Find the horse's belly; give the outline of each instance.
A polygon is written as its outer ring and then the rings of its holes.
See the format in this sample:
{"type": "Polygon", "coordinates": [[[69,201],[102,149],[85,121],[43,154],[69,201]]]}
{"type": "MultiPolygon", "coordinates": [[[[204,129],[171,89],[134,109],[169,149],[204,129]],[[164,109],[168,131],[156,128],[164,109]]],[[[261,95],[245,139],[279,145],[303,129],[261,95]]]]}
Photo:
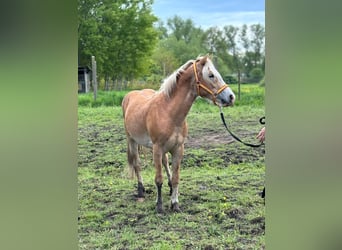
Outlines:
{"type": "Polygon", "coordinates": [[[144,135],[138,136],[134,136],[134,140],[140,145],[147,147],[152,148],[153,145],[151,140],[149,136],[146,134],[144,135]]]}

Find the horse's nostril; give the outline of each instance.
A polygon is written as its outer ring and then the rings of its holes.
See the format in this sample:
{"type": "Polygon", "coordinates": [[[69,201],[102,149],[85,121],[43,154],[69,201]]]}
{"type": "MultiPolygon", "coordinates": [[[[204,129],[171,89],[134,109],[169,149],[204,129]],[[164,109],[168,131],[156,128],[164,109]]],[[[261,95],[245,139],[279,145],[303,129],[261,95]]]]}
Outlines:
{"type": "Polygon", "coordinates": [[[234,95],[230,94],[230,96],[229,96],[232,102],[234,99],[234,95]]]}

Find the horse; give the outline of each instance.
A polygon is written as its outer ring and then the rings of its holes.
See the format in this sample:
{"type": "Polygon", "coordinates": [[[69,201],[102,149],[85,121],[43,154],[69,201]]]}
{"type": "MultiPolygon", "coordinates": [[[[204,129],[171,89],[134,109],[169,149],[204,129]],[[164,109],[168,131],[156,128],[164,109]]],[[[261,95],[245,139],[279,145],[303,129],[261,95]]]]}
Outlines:
{"type": "Polygon", "coordinates": [[[162,165],[164,166],[167,175],[171,198],[171,210],[175,212],[180,212],[178,196],[178,190],[180,175],[180,165],[184,152],[184,143],[188,133],[186,117],[193,103],[198,96],[206,99],[221,107],[233,106],[235,99],[235,95],[228,85],[226,84],[208,56],[201,56],[194,60],[190,60],[183,65],[164,80],[158,91],[150,89],[134,90],[126,94],[122,102],[122,106],[125,130],[127,139],[127,157],[129,167],[132,173],[136,175],[138,182],[138,199],[143,200],[145,191],[141,174],[140,161],[138,151],[138,146],[144,146],[152,149],[153,155],[153,162],[155,169],[155,183],[157,191],[156,209],[157,213],[163,213],[162,196],[162,186],[163,182],[162,165]],[[172,175],[168,165],[168,152],[172,157],[172,175]]]}

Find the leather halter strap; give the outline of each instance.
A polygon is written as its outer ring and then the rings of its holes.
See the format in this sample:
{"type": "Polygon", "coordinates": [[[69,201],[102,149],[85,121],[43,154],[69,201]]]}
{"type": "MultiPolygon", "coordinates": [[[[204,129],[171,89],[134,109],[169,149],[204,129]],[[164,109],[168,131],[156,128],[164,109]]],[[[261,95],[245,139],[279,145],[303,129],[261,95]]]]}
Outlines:
{"type": "Polygon", "coordinates": [[[196,81],[197,89],[197,95],[200,96],[200,88],[204,89],[206,91],[210,94],[211,94],[213,103],[218,106],[219,106],[216,101],[217,94],[218,96],[222,91],[228,87],[228,86],[229,85],[225,84],[215,92],[207,87],[207,86],[200,82],[198,77],[196,63],[195,61],[193,64],[194,73],[196,81]]]}

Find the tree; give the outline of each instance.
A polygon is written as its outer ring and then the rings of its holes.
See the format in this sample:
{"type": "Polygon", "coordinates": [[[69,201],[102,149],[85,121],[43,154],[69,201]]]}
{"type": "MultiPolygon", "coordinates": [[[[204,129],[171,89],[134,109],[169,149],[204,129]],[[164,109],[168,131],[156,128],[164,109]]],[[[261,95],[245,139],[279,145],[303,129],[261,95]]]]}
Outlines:
{"type": "Polygon", "coordinates": [[[78,0],[78,65],[84,65],[91,66],[91,56],[96,54],[96,58],[100,65],[102,65],[104,55],[101,46],[100,47],[102,37],[99,35],[98,14],[96,10],[101,6],[101,2],[93,0],[78,0]]]}
{"type": "Polygon", "coordinates": [[[168,29],[164,26],[164,22],[160,20],[159,19],[157,26],[156,24],[156,29],[158,33],[159,40],[166,39],[168,36],[168,29]]]}
{"type": "Polygon", "coordinates": [[[150,68],[152,52],[157,42],[157,32],[152,25],[158,20],[152,13],[151,8],[152,0],[146,0],[142,1],[136,0],[122,0],[118,1],[106,0],[101,1],[87,0],[79,0],[78,14],[79,16],[79,64],[89,65],[90,56],[95,55],[97,61],[99,74],[108,81],[111,79],[121,83],[146,74],[150,68]]]}
{"type": "Polygon", "coordinates": [[[240,30],[239,39],[240,44],[241,42],[242,47],[245,51],[249,51],[250,46],[250,42],[248,36],[248,27],[245,23],[244,26],[243,24],[240,30]]]}
{"type": "Polygon", "coordinates": [[[224,33],[228,47],[229,50],[232,56],[231,60],[229,62],[230,65],[235,72],[237,72],[238,86],[238,100],[240,100],[240,95],[241,73],[243,65],[242,64],[242,59],[239,48],[238,49],[237,42],[237,36],[239,29],[240,28],[230,25],[223,27],[224,33]]]}
{"type": "Polygon", "coordinates": [[[196,58],[198,55],[207,53],[203,45],[204,36],[204,32],[199,28],[195,27],[193,21],[190,19],[184,20],[178,16],[174,16],[173,18],[168,19],[167,23],[167,27],[164,27],[162,23],[159,23],[158,30],[162,35],[158,46],[161,51],[167,51],[173,55],[173,57],[177,62],[178,66],[184,63],[188,60],[192,58],[196,58]],[[165,33],[165,28],[167,30],[165,33]]]}
{"type": "Polygon", "coordinates": [[[249,79],[251,72],[254,68],[261,68],[264,73],[265,68],[264,63],[265,59],[264,52],[264,47],[265,31],[264,27],[259,24],[255,24],[249,26],[243,25],[240,32],[240,41],[242,46],[244,50],[244,55],[242,59],[243,68],[246,75],[249,79]]]}
{"type": "Polygon", "coordinates": [[[176,15],[172,18],[168,19],[167,24],[172,33],[175,37],[177,41],[183,40],[186,44],[190,43],[192,39],[193,35],[193,33],[196,29],[192,20],[190,19],[183,20],[182,18],[176,15]]]}
{"type": "Polygon", "coordinates": [[[154,73],[161,75],[163,79],[164,78],[172,73],[176,68],[179,64],[173,53],[168,49],[166,47],[163,43],[167,40],[162,40],[158,45],[152,57],[152,58],[155,62],[154,73]]]}
{"type": "Polygon", "coordinates": [[[228,69],[227,65],[229,65],[228,61],[230,60],[230,56],[228,53],[228,46],[226,42],[222,31],[216,27],[210,27],[205,33],[205,45],[207,49],[208,52],[213,55],[213,57],[214,63],[218,70],[223,75],[228,73],[228,69]]]}
{"type": "Polygon", "coordinates": [[[255,24],[250,26],[251,34],[251,39],[250,43],[254,53],[253,60],[254,67],[260,67],[262,64],[263,57],[264,43],[265,35],[265,31],[264,27],[259,24],[255,24]]]}

